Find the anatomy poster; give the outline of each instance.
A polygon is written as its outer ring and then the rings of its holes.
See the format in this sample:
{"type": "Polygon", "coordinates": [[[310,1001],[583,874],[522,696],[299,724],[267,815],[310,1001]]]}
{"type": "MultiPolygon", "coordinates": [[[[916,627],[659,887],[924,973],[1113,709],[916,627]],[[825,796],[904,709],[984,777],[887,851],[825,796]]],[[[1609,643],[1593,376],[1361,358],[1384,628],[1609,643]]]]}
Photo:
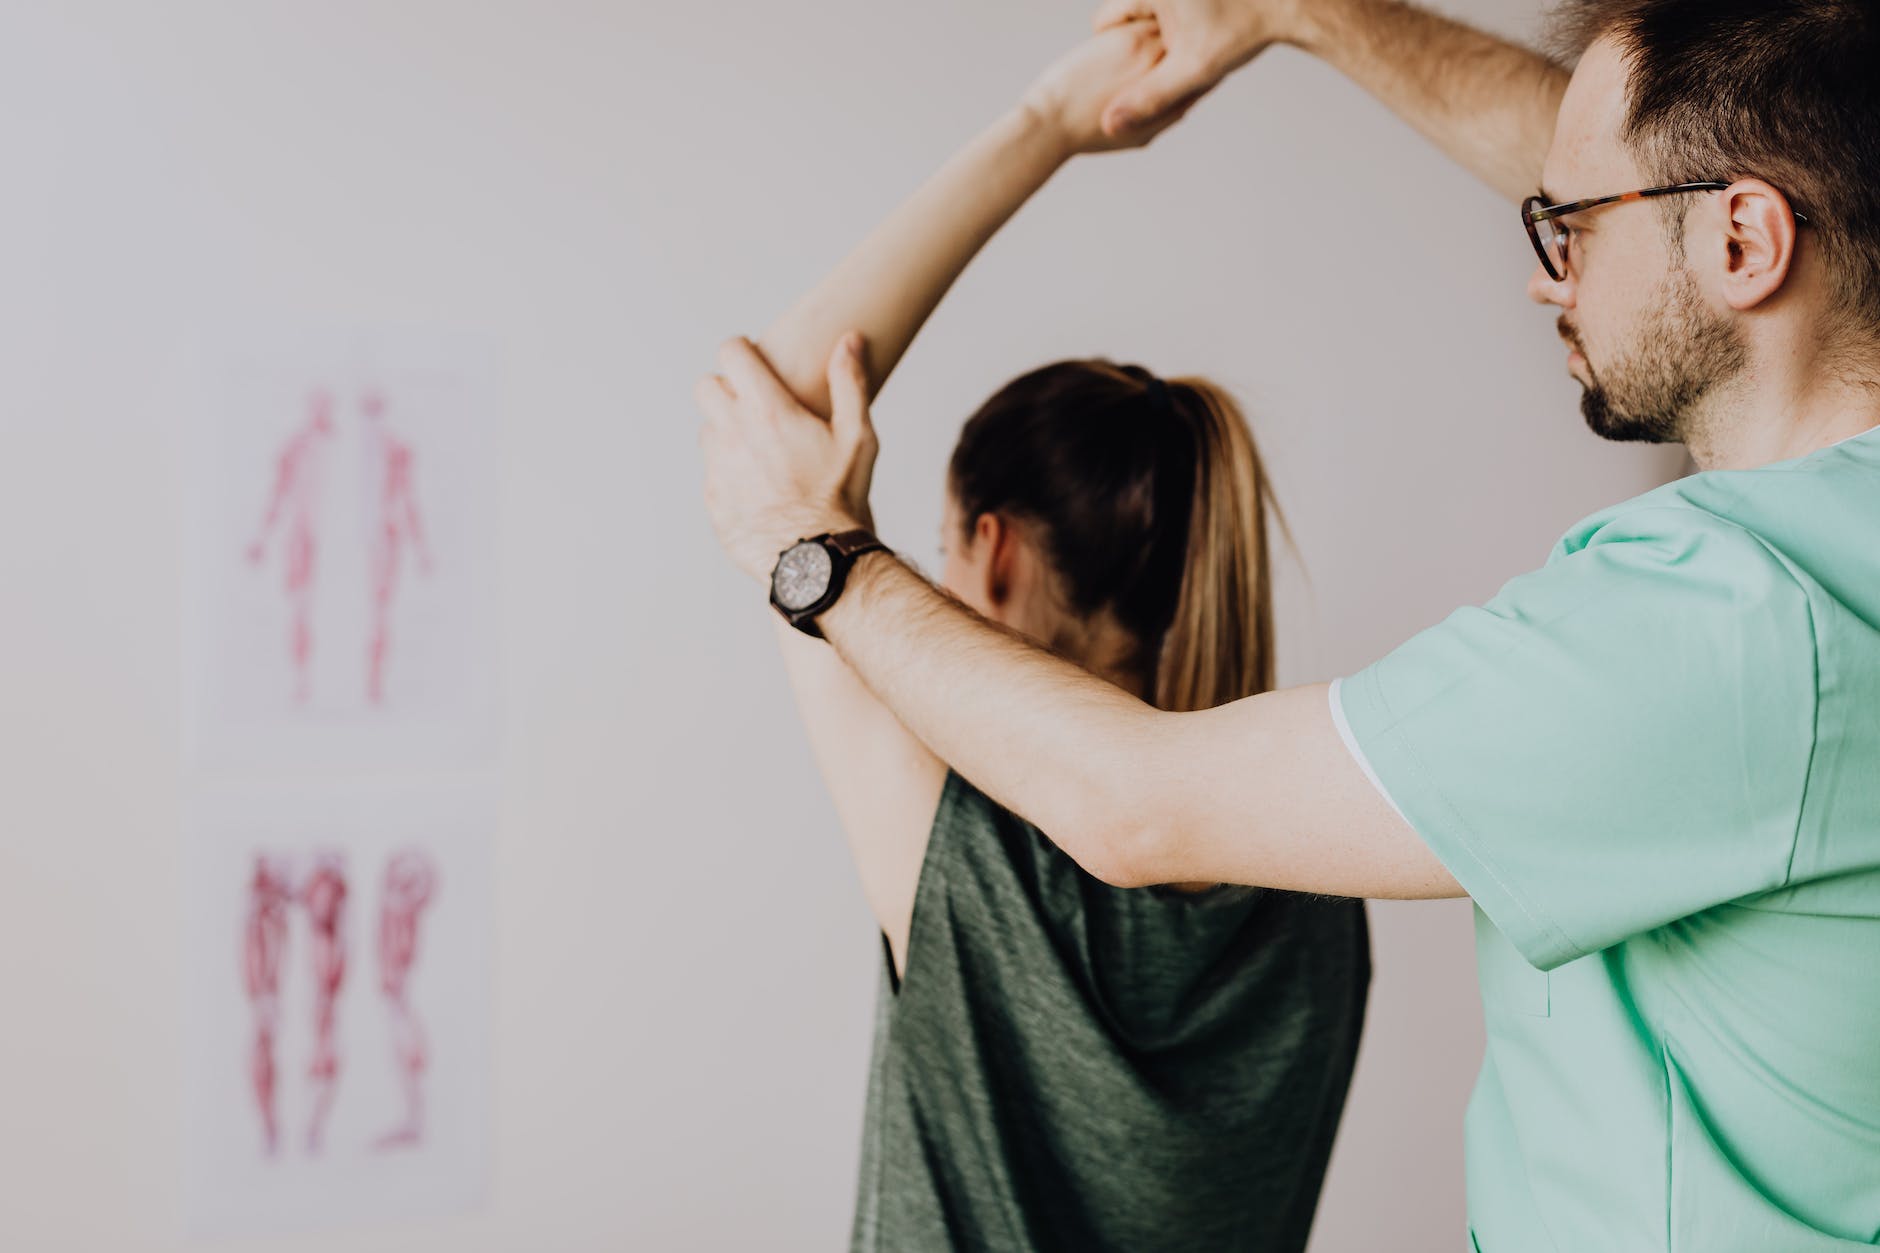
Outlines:
{"type": "Polygon", "coordinates": [[[490,1071],[490,888],[487,852],[493,802],[485,792],[335,786],[219,790],[200,801],[190,823],[185,948],[186,1157],[190,1226],[200,1234],[269,1233],[443,1213],[474,1205],[482,1191],[487,1159],[490,1071]]]}
{"type": "Polygon", "coordinates": [[[197,418],[190,479],[191,616],[188,663],[192,746],[202,764],[278,768],[464,761],[490,755],[495,738],[494,518],[496,497],[493,376],[488,353],[474,341],[406,332],[235,334],[199,352],[197,418]]]}

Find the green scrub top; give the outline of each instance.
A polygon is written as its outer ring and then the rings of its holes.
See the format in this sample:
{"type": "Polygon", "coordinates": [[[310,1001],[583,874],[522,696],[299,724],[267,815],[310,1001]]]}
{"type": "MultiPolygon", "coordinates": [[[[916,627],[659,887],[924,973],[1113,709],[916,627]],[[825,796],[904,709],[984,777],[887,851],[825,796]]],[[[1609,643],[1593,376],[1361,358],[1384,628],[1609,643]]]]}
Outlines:
{"type": "Polygon", "coordinates": [[[1483,1253],[1790,1253],[1867,1248],[1880,1242],[1880,427],[1800,459],[1751,470],[1700,473],[1588,518],[1565,535],[1543,569],[1513,580],[1488,605],[1463,610],[1332,689],[1333,714],[1360,764],[1473,898],[1488,1045],[1465,1121],[1470,1238],[1483,1253]]]}

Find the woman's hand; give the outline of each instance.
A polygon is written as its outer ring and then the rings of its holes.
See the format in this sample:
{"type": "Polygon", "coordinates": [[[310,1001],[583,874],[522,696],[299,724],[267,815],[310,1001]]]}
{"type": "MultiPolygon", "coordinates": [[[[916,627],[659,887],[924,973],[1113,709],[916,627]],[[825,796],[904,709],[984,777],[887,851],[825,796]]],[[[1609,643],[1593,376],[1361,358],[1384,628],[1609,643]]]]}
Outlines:
{"type": "Polygon", "coordinates": [[[1150,75],[1166,54],[1158,25],[1152,20],[1124,21],[1096,34],[1051,65],[1026,92],[1020,106],[1050,129],[1067,151],[1073,154],[1141,147],[1182,117],[1192,99],[1166,110],[1144,125],[1106,133],[1103,126],[1105,106],[1150,75]]]}
{"type": "Polygon", "coordinates": [[[869,491],[878,446],[869,412],[862,335],[853,332],[839,339],[827,367],[833,414],[828,421],[802,405],[749,340],[733,339],[721,347],[718,362],[721,372],[701,379],[694,398],[706,420],[700,434],[706,463],[705,499],[721,544],[740,567],[759,580],[767,578],[781,553],[800,539],[862,527],[872,530],[869,491]]]}

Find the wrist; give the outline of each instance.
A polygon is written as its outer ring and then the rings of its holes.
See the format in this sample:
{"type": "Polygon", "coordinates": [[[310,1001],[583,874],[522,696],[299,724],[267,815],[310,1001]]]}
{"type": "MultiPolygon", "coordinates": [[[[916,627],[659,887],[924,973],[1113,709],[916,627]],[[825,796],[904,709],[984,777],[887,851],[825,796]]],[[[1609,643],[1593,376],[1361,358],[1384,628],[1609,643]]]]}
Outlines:
{"type": "Polygon", "coordinates": [[[843,599],[854,568],[859,559],[886,549],[873,532],[855,527],[842,532],[816,535],[798,543],[783,553],[774,568],[770,598],[771,606],[796,629],[813,638],[826,638],[821,627],[821,618],[843,599]]]}
{"type": "Polygon", "coordinates": [[[837,642],[829,635],[832,628],[839,633],[860,614],[865,612],[863,607],[881,578],[886,577],[889,567],[903,564],[897,554],[884,548],[858,555],[847,573],[844,592],[818,619],[819,629],[831,643],[837,642]]]}
{"type": "Polygon", "coordinates": [[[820,510],[797,515],[792,526],[778,528],[766,542],[765,549],[755,552],[749,568],[751,574],[766,585],[770,582],[778,560],[795,545],[822,535],[835,535],[854,530],[866,530],[873,534],[873,517],[857,518],[844,511],[820,510]]]}
{"type": "Polygon", "coordinates": [[[1348,26],[1355,9],[1374,0],[1296,0],[1288,5],[1275,33],[1278,40],[1322,59],[1331,60],[1339,49],[1342,30],[1348,26]]]}
{"type": "Polygon", "coordinates": [[[1080,151],[1075,140],[1055,109],[1047,103],[1027,95],[998,124],[1009,143],[1034,157],[1045,170],[1053,170],[1067,162],[1080,151]]]}

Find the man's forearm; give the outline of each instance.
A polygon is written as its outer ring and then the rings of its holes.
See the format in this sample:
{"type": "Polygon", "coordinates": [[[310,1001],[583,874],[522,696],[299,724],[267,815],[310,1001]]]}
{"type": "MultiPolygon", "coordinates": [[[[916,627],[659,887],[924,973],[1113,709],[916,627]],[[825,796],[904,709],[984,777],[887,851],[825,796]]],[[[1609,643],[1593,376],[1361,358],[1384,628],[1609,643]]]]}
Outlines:
{"type": "Polygon", "coordinates": [[[1395,0],[1307,0],[1301,7],[1301,25],[1290,40],[1340,70],[1502,195],[1517,202],[1536,191],[1570,72],[1541,54],[1417,6],[1395,0]]]}
{"type": "Polygon", "coordinates": [[[1119,778],[1162,714],[1113,685],[982,619],[886,553],[860,558],[839,601],[818,619],[826,637],[859,676],[921,741],[997,802],[1040,827],[1088,871],[1111,882],[1134,884],[1144,869],[1143,849],[1130,847],[1134,825],[1122,819],[1107,784],[1119,778]]]}

